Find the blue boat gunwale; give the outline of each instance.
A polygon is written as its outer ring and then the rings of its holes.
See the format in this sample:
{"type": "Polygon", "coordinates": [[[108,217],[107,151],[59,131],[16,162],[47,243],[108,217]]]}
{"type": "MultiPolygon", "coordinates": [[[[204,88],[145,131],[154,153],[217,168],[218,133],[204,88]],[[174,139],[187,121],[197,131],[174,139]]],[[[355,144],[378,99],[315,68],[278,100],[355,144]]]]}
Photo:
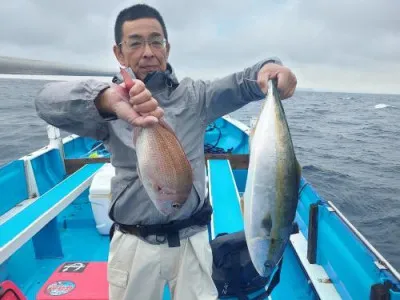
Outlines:
{"type": "Polygon", "coordinates": [[[303,183],[303,187],[307,185],[310,187],[310,191],[314,194],[315,199],[318,199],[316,203],[326,208],[330,212],[334,214],[342,223],[364,247],[375,260],[376,267],[378,267],[382,272],[386,272],[387,276],[400,281],[400,274],[373,245],[369,242],[361,232],[353,225],[333,202],[329,200],[326,200],[318,194],[318,192],[313,188],[311,183],[309,182],[303,177],[302,179],[303,183]]]}

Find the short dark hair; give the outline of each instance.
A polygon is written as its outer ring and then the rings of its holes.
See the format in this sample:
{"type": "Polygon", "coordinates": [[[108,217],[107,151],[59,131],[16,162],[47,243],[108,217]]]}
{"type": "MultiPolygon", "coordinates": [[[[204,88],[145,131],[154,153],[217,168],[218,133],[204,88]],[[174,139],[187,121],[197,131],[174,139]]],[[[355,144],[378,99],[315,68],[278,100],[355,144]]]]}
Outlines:
{"type": "Polygon", "coordinates": [[[122,27],[125,21],[132,21],[137,19],[146,18],[153,18],[157,20],[160,24],[162,28],[164,36],[168,40],[167,32],[165,24],[163,19],[160,13],[156,9],[145,4],[137,4],[124,9],[120,12],[116,20],[115,25],[114,31],[115,37],[115,41],[117,45],[121,43],[122,39],[122,27]]]}

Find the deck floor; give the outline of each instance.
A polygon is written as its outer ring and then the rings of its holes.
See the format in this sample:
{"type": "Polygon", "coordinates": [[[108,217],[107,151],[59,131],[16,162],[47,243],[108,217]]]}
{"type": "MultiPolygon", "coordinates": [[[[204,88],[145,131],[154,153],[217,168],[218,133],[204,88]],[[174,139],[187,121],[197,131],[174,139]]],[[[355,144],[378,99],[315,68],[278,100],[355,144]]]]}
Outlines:
{"type": "MultiPolygon", "coordinates": [[[[109,236],[101,235],[97,230],[91,215],[91,207],[86,194],[82,197],[77,199],[75,203],[66,209],[59,217],[59,223],[64,257],[59,258],[45,259],[31,261],[27,261],[27,264],[31,264],[29,278],[33,279],[27,282],[23,287],[24,292],[28,299],[35,299],[38,292],[54,271],[63,263],[69,261],[107,261],[109,246],[109,236]],[[66,222],[62,221],[65,219],[69,221],[66,222]]],[[[26,257],[32,257],[33,248],[32,243],[28,243],[24,248],[21,248],[19,255],[14,258],[18,257],[22,260],[26,257]]]]}

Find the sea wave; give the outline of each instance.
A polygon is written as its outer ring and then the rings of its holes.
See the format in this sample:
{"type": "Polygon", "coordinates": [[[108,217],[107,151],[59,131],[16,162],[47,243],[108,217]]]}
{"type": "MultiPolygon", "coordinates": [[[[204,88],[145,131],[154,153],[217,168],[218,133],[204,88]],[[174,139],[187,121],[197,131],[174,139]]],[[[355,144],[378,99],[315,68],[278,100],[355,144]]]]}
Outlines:
{"type": "Polygon", "coordinates": [[[377,104],[373,107],[377,109],[390,108],[395,108],[395,106],[390,105],[382,103],[381,104],[377,104]]]}

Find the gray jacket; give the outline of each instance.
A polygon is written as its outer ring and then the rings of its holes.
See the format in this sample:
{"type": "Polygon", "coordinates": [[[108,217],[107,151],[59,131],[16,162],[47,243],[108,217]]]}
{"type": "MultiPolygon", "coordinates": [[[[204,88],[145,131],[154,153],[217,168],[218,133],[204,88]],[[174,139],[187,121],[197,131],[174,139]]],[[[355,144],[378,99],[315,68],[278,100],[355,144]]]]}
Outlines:
{"type": "MultiPolygon", "coordinates": [[[[138,177],[136,166],[136,156],[132,138],[133,132],[131,125],[120,119],[109,119],[99,114],[93,101],[103,89],[107,88],[110,84],[93,80],[47,83],[39,93],[35,101],[37,113],[45,121],[63,130],[83,136],[88,136],[102,141],[111,154],[111,162],[117,171],[111,182],[112,200],[112,209],[109,214],[115,221],[124,224],[162,224],[174,220],[188,218],[202,207],[205,199],[205,185],[204,136],[207,125],[223,115],[230,113],[253,101],[259,100],[265,97],[256,82],[258,72],[265,63],[272,62],[281,63],[277,58],[262,61],[244,70],[214,81],[193,80],[189,78],[185,78],[179,83],[170,65],[166,72],[156,72],[148,76],[145,81],[146,86],[157,100],[165,113],[165,119],[175,132],[181,143],[191,164],[194,174],[194,186],[187,201],[177,214],[173,216],[164,216],[158,212],[147,195],[138,177]]],[[[180,231],[180,238],[185,238],[205,228],[194,226],[180,231]]],[[[148,236],[146,240],[152,243],[157,243],[155,236],[148,236]]],[[[113,82],[121,82],[120,76],[115,76],[113,82]]]]}

